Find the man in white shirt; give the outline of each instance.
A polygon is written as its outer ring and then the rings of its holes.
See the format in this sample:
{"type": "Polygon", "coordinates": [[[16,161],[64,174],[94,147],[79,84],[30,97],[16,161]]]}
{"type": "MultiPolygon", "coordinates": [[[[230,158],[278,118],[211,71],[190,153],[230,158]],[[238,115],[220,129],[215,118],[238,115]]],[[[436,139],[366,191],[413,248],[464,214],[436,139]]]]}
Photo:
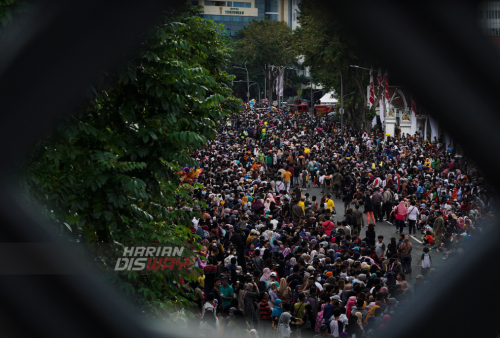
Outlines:
{"type": "Polygon", "coordinates": [[[319,178],[319,185],[322,186],[323,186],[323,182],[325,177],[325,175],[323,172],[319,178]]]}
{"type": "Polygon", "coordinates": [[[412,206],[408,207],[408,218],[409,234],[413,233],[414,237],[416,234],[416,224],[419,214],[418,208],[415,206],[416,202],[412,200],[410,205],[412,206]]]}
{"type": "Polygon", "coordinates": [[[274,219],[269,222],[273,225],[273,230],[276,230],[278,222],[278,220],[274,219]]]}

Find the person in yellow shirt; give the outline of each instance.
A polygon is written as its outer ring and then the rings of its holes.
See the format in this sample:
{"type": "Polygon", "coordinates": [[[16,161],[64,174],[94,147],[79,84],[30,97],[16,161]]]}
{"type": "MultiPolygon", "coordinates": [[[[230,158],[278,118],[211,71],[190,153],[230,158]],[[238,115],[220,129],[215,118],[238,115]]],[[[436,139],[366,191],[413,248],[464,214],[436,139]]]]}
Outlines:
{"type": "Polygon", "coordinates": [[[204,288],[205,275],[198,277],[198,282],[202,289],[203,288],[204,288]]]}
{"type": "Polygon", "coordinates": [[[305,214],[305,205],[304,200],[305,202],[305,197],[302,197],[299,203],[298,203],[302,208],[305,214]]]}
{"type": "Polygon", "coordinates": [[[286,191],[289,191],[290,187],[291,179],[292,175],[290,171],[289,172],[288,169],[283,173],[283,176],[285,184],[286,191]]]}
{"type": "Polygon", "coordinates": [[[331,194],[329,194],[325,200],[327,204],[327,209],[334,214],[336,214],[336,211],[334,203],[332,199],[331,198],[331,194]]]}

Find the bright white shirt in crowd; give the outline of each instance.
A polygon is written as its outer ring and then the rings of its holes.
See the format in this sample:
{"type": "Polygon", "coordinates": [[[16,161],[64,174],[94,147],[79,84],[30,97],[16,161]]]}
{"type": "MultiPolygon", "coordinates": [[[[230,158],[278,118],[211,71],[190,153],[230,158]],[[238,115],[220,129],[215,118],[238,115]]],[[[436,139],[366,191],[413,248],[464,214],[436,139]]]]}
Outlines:
{"type": "Polygon", "coordinates": [[[419,215],[418,208],[415,206],[409,206],[408,209],[408,219],[411,220],[417,220],[417,219],[418,213],[419,215]]]}

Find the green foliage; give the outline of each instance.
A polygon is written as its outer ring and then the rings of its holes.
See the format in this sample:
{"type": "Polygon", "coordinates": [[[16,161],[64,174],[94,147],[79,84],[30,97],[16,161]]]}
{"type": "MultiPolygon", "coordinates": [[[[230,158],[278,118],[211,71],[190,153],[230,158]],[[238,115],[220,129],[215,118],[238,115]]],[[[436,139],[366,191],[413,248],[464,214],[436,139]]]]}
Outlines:
{"type": "Polygon", "coordinates": [[[236,47],[234,56],[237,60],[246,61],[252,66],[257,67],[268,80],[267,83],[268,92],[267,96],[271,99],[271,94],[274,87],[275,89],[275,81],[278,74],[277,70],[269,67],[270,65],[279,66],[289,66],[295,61],[298,54],[293,44],[293,37],[291,28],[284,22],[267,20],[257,21],[254,20],[244,28],[237,33],[236,47]]]}
{"type": "Polygon", "coordinates": [[[318,0],[304,0],[299,5],[301,26],[295,32],[296,48],[302,50],[305,58],[304,65],[309,66],[314,83],[318,83],[322,85],[325,92],[329,92],[334,88],[336,92],[340,93],[342,79],[344,94],[354,92],[348,104],[344,107],[347,119],[356,129],[360,129],[365,120],[368,108],[367,107],[366,89],[369,80],[368,71],[348,67],[352,65],[358,65],[364,67],[376,66],[377,62],[364,54],[360,53],[357,41],[341,24],[337,18],[328,16],[321,11],[322,3],[318,0]]]}
{"type": "MultiPolygon", "coordinates": [[[[193,150],[204,147],[208,139],[215,138],[217,124],[239,108],[240,102],[232,96],[230,85],[232,77],[223,70],[227,66],[229,52],[217,31],[221,28],[212,22],[201,19],[191,9],[167,17],[143,43],[140,53],[116,74],[105,75],[104,81],[113,84],[99,90],[94,88],[90,104],[67,117],[45,138],[40,141],[22,168],[21,185],[29,202],[40,206],[46,216],[64,225],[56,229],[62,235],[84,243],[120,243],[124,245],[143,243],[163,243],[185,247],[184,256],[189,258],[198,247],[189,229],[191,216],[184,207],[199,210],[199,202],[191,199],[188,193],[193,187],[181,185],[177,172],[185,165],[198,166],[190,155],[193,150]]],[[[158,316],[162,315],[174,305],[183,307],[191,302],[174,284],[182,278],[189,281],[196,277],[193,269],[164,273],[153,273],[145,276],[132,272],[126,275],[113,274],[110,279],[139,306],[158,316]]],[[[108,262],[100,258],[114,268],[113,261],[108,262]]]]}
{"type": "Polygon", "coordinates": [[[0,38],[6,38],[5,34],[4,29],[8,26],[14,22],[18,22],[14,19],[18,14],[26,11],[28,6],[27,5],[27,1],[19,0],[0,0],[0,38]]]}
{"type": "Polygon", "coordinates": [[[373,120],[373,119],[377,114],[375,110],[376,109],[370,109],[366,114],[366,119],[369,120],[373,120]]]}

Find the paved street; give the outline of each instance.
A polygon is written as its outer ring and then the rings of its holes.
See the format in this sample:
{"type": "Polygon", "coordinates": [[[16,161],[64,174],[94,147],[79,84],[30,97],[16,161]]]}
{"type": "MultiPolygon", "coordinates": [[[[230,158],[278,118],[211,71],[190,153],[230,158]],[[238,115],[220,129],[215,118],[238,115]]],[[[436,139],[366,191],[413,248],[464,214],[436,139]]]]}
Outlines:
{"type": "MultiPolygon", "coordinates": [[[[416,276],[420,274],[421,266],[416,264],[419,260],[424,248],[425,247],[421,241],[421,236],[417,230],[417,237],[410,236],[410,241],[412,245],[412,275],[413,279],[409,279],[409,275],[406,276],[410,287],[413,287],[416,276]]],[[[377,236],[381,235],[384,236],[384,242],[387,246],[390,242],[391,237],[395,237],[397,241],[399,236],[396,232],[395,226],[385,221],[376,223],[375,230],[377,236]]],[[[447,261],[443,260],[443,254],[439,253],[434,250],[430,250],[431,257],[433,261],[433,267],[438,271],[447,261]]],[[[336,220],[343,220],[344,212],[343,210],[344,204],[341,199],[333,198],[337,212],[336,220]]],[[[317,200],[320,201],[323,195],[321,193],[321,188],[312,188],[312,184],[311,187],[304,191],[304,194],[309,193],[311,197],[316,196],[317,200]]],[[[364,231],[366,230],[366,224],[364,229],[362,229],[362,237],[365,237],[364,231]]],[[[405,234],[407,234],[407,228],[405,228],[405,234]]],[[[354,206],[352,206],[353,210],[354,206]]]]}

